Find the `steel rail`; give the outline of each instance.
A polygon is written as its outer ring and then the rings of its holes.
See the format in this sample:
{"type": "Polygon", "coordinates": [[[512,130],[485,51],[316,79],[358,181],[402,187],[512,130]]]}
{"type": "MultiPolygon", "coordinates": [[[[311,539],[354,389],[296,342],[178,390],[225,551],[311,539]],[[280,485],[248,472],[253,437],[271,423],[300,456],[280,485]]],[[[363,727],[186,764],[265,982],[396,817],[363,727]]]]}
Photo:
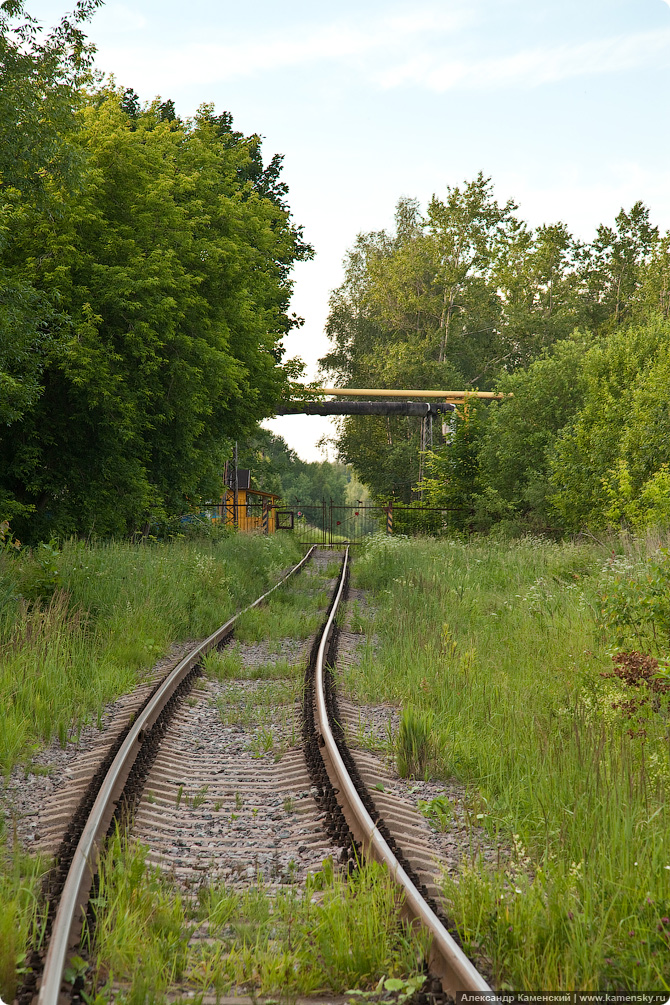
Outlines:
{"type": "Polygon", "coordinates": [[[184,657],[159,686],[136,719],[103,780],[75,851],[61,895],[53,924],[38,997],[38,1005],[58,1005],[66,960],[72,932],[95,871],[95,864],[99,846],[111,819],[116,801],[119,797],[131,768],[139,752],[146,732],[154,723],[180,683],[204,655],[229,635],[239,617],[260,604],[299,570],[311,557],[315,549],[315,544],[295,567],[274,586],[242,611],[236,614],[184,657]]]}
{"type": "Polygon", "coordinates": [[[367,853],[386,865],[389,871],[404,891],[406,906],[432,935],[430,967],[442,981],[443,989],[454,997],[466,993],[482,995],[485,1001],[496,1003],[499,999],[457,944],[422,896],[399,862],[367,811],[345,766],[329,723],[325,693],[324,663],[329,634],[335,618],[344,587],[349,551],[347,547],[337,593],[324,629],[316,659],[315,686],[318,724],[336,779],[336,783],[355,819],[367,853]]]}

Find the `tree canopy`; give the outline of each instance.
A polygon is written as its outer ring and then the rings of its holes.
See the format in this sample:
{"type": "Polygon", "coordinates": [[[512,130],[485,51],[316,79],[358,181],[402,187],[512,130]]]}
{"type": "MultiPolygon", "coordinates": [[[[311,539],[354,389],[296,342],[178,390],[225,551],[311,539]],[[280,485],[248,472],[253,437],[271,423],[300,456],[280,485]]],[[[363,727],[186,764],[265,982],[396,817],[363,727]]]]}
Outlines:
{"type": "Polygon", "coordinates": [[[433,196],[422,215],[418,201],[404,198],[397,203],[394,231],[359,235],[346,258],[344,281],[331,297],[328,332],[333,346],[320,365],[344,387],[498,390],[512,396],[490,406],[468,404],[445,437],[434,424],[434,444],[425,457],[427,477],[420,483],[419,419],[342,419],[337,443],[342,458],[353,466],[377,497],[408,499],[422,492],[427,501],[444,506],[460,506],[469,517],[454,518],[455,525],[486,528],[501,520],[538,529],[600,527],[622,520],[638,525],[670,518],[667,357],[670,350],[670,235],[661,238],[643,202],[619,212],[612,226],[600,225],[590,245],[577,241],[562,221],[532,229],[517,217],[516,204],[497,202],[490,179],[480,176],[460,187],[448,187],[444,200],[433,196]]]}
{"type": "Polygon", "coordinates": [[[289,314],[291,264],[312,254],[286,205],[280,155],[263,164],[260,137],[234,131],[232,116],[203,104],[193,119],[180,120],[171,101],[156,100],[143,107],[132,90],[85,80],[89,52],[79,24],[97,4],[92,1],[78,6],[73,28],[67,20],[42,44],[18,2],[2,4],[3,73],[21,95],[27,116],[42,94],[51,94],[37,141],[24,150],[21,130],[10,131],[0,177],[0,322],[4,327],[0,358],[0,387],[6,389],[0,414],[0,504],[19,532],[32,537],[71,533],[126,534],[151,520],[183,512],[217,491],[230,442],[271,412],[297,366],[283,361],[282,338],[298,320],[289,314]]]}

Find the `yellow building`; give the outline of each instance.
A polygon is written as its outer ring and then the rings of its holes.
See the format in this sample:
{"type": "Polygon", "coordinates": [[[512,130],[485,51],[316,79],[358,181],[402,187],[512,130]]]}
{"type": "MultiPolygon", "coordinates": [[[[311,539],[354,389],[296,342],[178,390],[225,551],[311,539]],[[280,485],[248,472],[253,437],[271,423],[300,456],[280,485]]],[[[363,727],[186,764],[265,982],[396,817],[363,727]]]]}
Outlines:
{"type": "MultiPolygon", "coordinates": [[[[237,506],[235,502],[235,485],[225,484],[221,504],[221,517],[227,525],[237,526],[242,532],[261,532],[267,534],[274,533],[276,528],[276,510],[280,502],[280,496],[250,488],[250,471],[246,469],[237,469],[237,506]]],[[[224,476],[226,482],[234,479],[224,476]]]]}

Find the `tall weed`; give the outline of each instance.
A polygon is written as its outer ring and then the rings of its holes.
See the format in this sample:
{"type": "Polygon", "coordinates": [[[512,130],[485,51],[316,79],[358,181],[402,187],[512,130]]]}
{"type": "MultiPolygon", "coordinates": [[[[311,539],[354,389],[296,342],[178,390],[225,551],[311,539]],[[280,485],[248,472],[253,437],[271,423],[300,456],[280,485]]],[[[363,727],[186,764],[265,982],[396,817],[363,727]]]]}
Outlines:
{"type": "Polygon", "coordinates": [[[290,887],[271,892],[261,885],[237,891],[220,885],[202,886],[197,902],[176,892],[168,878],[145,864],[146,849],[116,836],[103,863],[97,906],[94,953],[96,968],[90,977],[95,989],[109,979],[131,984],[127,1001],[133,1001],[149,986],[154,1000],[163,1002],[168,985],[180,979],[194,991],[220,995],[242,990],[253,995],[283,994],[289,999],[316,991],[340,994],[353,986],[365,990],[375,986],[380,978],[417,975],[427,949],[425,939],[400,920],[397,890],[386,871],[374,863],[362,868],[349,880],[336,873],[330,861],[302,887],[290,887]],[[205,923],[210,937],[188,942],[193,931],[205,923]]]}
{"type": "MultiPolygon", "coordinates": [[[[618,640],[613,628],[603,624],[601,598],[611,587],[611,563],[635,565],[636,582],[644,582],[650,567],[656,601],[663,610],[663,590],[658,584],[666,559],[657,552],[632,554],[627,544],[554,543],[535,538],[509,542],[374,542],[353,567],[356,584],[375,591],[377,650],[365,649],[362,666],[349,672],[348,687],[363,700],[391,700],[403,706],[405,722],[431,723],[432,771],[436,776],[453,776],[470,789],[480,808],[475,821],[503,843],[500,864],[465,859],[461,875],[444,881],[445,893],[465,942],[489,954],[499,987],[520,992],[668,990],[670,975],[666,918],[670,916],[670,763],[667,704],[662,687],[637,710],[634,724],[625,710],[633,694],[622,673],[613,675],[611,657],[618,640]]],[[[662,638],[662,619],[653,614],[644,628],[643,642],[662,638]]]]}
{"type": "MultiPolygon", "coordinates": [[[[37,550],[20,549],[0,523],[0,777],[23,760],[28,765],[38,747],[55,738],[64,746],[84,722],[98,720],[105,703],[130,690],[175,641],[205,636],[274,582],[281,570],[298,560],[299,550],[287,534],[269,538],[233,534],[218,540],[190,540],[153,544],[67,542],[60,551],[54,544],[37,550]]],[[[36,858],[17,869],[14,858],[0,841],[0,994],[11,1001],[21,961],[36,938],[36,878],[25,879],[26,869],[38,872],[43,868],[36,858]]],[[[0,837],[7,826],[0,817],[0,837]]]]}

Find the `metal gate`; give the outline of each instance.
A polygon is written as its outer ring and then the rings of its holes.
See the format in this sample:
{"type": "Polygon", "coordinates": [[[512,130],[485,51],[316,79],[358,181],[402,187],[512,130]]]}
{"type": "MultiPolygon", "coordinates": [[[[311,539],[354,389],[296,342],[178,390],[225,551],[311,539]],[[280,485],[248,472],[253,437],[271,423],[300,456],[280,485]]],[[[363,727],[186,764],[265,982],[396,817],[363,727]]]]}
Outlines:
{"type": "Polygon", "coordinates": [[[355,545],[363,543],[364,539],[372,534],[382,532],[390,534],[398,533],[410,536],[422,534],[436,534],[446,530],[449,525],[449,514],[457,510],[443,508],[402,504],[378,504],[340,505],[323,500],[321,505],[308,504],[303,506],[297,499],[293,504],[275,508],[275,529],[280,530],[289,530],[295,533],[301,543],[333,547],[346,544],[355,545]]]}

